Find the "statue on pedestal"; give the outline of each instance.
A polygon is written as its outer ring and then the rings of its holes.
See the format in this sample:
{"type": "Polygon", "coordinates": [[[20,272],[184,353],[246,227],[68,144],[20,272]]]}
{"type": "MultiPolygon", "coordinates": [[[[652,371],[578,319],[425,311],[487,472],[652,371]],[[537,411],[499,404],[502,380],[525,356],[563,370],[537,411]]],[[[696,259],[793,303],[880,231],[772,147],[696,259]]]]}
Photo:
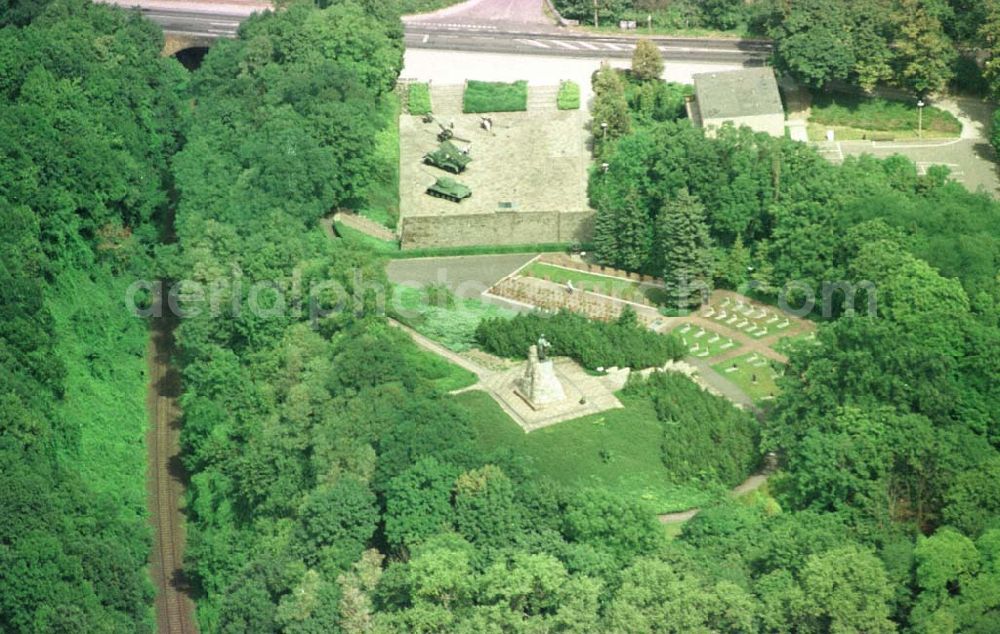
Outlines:
{"type": "Polygon", "coordinates": [[[542,409],[547,405],[565,400],[566,396],[562,386],[555,372],[553,361],[547,358],[547,349],[552,346],[542,335],[539,339],[537,344],[529,347],[527,363],[522,378],[518,380],[515,386],[515,391],[534,409],[542,409]]]}

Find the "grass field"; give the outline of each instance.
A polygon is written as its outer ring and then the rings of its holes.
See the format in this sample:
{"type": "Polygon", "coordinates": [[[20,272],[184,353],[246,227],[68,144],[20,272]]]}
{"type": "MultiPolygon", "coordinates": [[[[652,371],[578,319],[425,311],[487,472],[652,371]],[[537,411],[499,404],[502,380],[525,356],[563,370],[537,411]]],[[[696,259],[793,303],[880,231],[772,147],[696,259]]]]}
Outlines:
{"type": "Polygon", "coordinates": [[[580,87],[577,83],[570,81],[561,81],[557,97],[557,108],[561,110],[580,109],[580,87]]]}
{"type": "Polygon", "coordinates": [[[419,348],[415,344],[406,348],[406,355],[408,359],[415,367],[419,368],[420,375],[430,380],[438,389],[447,392],[470,386],[477,382],[478,378],[474,373],[447,361],[438,356],[419,348]]]}
{"type": "Polygon", "coordinates": [[[773,398],[779,392],[774,376],[776,362],[770,361],[766,364],[762,364],[762,358],[758,356],[756,363],[761,364],[756,366],[748,361],[754,354],[748,354],[716,364],[712,366],[722,376],[736,384],[756,403],[773,398]],[[736,371],[731,371],[735,363],[736,371]]]}
{"type": "Polygon", "coordinates": [[[418,116],[428,114],[432,112],[432,106],[429,85],[425,83],[416,82],[409,85],[408,90],[407,103],[407,107],[409,114],[418,116]]]}
{"type": "Polygon", "coordinates": [[[394,241],[388,241],[380,239],[338,222],[334,226],[336,233],[346,242],[354,244],[362,245],[380,254],[391,255],[399,252],[399,244],[394,241]]]}
{"type": "Polygon", "coordinates": [[[513,317],[514,312],[473,298],[465,299],[454,299],[450,302],[431,302],[425,289],[398,285],[393,287],[394,294],[390,312],[401,322],[409,326],[421,334],[438,342],[451,350],[458,352],[469,349],[473,345],[475,330],[481,319],[495,317],[513,317]]]}
{"type": "Polygon", "coordinates": [[[542,279],[548,278],[552,282],[563,284],[570,282],[579,290],[586,290],[630,301],[640,301],[643,296],[654,304],[662,304],[665,300],[662,288],[653,285],[556,266],[540,262],[536,262],[523,269],[522,274],[542,279]]]}
{"type": "Polygon", "coordinates": [[[729,344],[731,339],[720,335],[715,331],[688,324],[683,324],[673,329],[671,333],[680,337],[691,349],[697,344],[699,348],[699,352],[689,352],[693,356],[704,358],[709,358],[721,353],[740,348],[740,344],[734,340],[733,345],[723,348],[723,346],[729,344]],[[704,335],[697,336],[703,329],[704,335]],[[703,354],[706,350],[708,354],[703,354]]]}
{"type": "Polygon", "coordinates": [[[505,414],[490,396],[481,391],[471,391],[454,396],[456,400],[470,411],[479,444],[485,452],[508,449],[527,457],[538,472],[568,486],[605,488],[626,498],[646,501],[658,513],[678,511],[705,504],[723,494],[723,488],[706,485],[675,484],[661,462],[662,428],[649,401],[619,396],[626,407],[565,422],[527,434],[505,414]]]}
{"type": "Polygon", "coordinates": [[[57,402],[58,416],[77,428],[80,438],[80,454],[66,457],[79,467],[79,475],[89,489],[112,500],[123,516],[130,519],[146,517],[146,443],[147,415],[145,404],[148,375],[145,357],[148,335],[145,321],[131,315],[122,303],[129,280],[114,279],[108,274],[95,269],[93,279],[89,273],[72,271],[62,274],[55,282],[48,304],[53,316],[57,338],[56,353],[64,361],[67,372],[65,397],[57,402]]]}
{"type": "Polygon", "coordinates": [[[527,107],[527,82],[522,80],[510,83],[496,82],[487,82],[471,80],[467,82],[463,100],[463,112],[468,113],[479,113],[525,111],[527,107]]]}
{"type": "MultiPolygon", "coordinates": [[[[920,116],[915,103],[838,94],[830,95],[823,94],[813,97],[808,132],[814,140],[825,138],[825,129],[833,128],[837,139],[844,140],[864,139],[883,140],[918,138],[920,116]]],[[[957,138],[961,132],[961,123],[950,113],[932,106],[924,106],[922,118],[922,138],[957,138]]]]}
{"type": "Polygon", "coordinates": [[[370,176],[368,193],[358,213],[378,223],[391,228],[395,228],[399,215],[399,130],[400,100],[396,93],[386,95],[381,112],[376,114],[385,121],[384,127],[375,135],[375,159],[377,167],[370,176]]]}

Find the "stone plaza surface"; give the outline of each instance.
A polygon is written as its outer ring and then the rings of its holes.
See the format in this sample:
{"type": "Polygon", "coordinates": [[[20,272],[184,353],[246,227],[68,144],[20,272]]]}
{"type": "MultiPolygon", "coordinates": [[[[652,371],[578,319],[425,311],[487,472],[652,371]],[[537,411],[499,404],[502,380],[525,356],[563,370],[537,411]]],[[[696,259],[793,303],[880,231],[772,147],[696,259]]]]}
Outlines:
{"type": "Polygon", "coordinates": [[[612,373],[606,376],[592,376],[572,360],[565,358],[554,358],[553,362],[555,373],[567,398],[559,402],[551,403],[540,409],[535,409],[517,393],[517,386],[524,374],[524,365],[520,364],[516,367],[493,375],[483,380],[481,385],[513,420],[527,432],[584,416],[623,407],[613,393],[624,385],[627,372],[612,373]]]}
{"type": "Polygon", "coordinates": [[[470,146],[472,161],[464,172],[456,176],[422,163],[424,154],[438,148],[437,123],[424,123],[420,117],[404,115],[400,119],[400,207],[402,220],[409,216],[440,216],[491,213],[498,211],[529,212],[580,212],[589,210],[586,192],[589,161],[587,119],[586,110],[551,110],[493,114],[493,133],[480,129],[480,114],[438,115],[445,126],[454,122],[455,136],[470,141],[455,140],[459,147],[470,146]],[[424,192],[439,177],[452,177],[471,188],[473,196],[458,203],[432,197],[424,192]]]}

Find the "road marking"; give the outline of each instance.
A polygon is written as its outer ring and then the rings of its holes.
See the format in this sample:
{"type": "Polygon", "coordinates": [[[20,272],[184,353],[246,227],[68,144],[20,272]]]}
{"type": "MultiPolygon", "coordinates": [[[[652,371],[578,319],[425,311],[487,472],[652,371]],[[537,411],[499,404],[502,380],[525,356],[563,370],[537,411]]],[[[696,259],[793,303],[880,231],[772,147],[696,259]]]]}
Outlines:
{"type": "Polygon", "coordinates": [[[547,48],[545,49],[551,48],[546,44],[535,40],[525,39],[515,39],[514,41],[525,44],[540,48],[547,48]]]}
{"type": "Polygon", "coordinates": [[[572,50],[578,50],[575,46],[563,41],[557,40],[548,40],[552,43],[567,49],[572,50]]]}
{"type": "Polygon", "coordinates": [[[616,51],[625,50],[624,48],[616,44],[610,43],[603,43],[606,47],[616,51]]]}
{"type": "Polygon", "coordinates": [[[581,46],[582,46],[591,50],[600,50],[600,47],[599,47],[587,42],[576,42],[581,46]]]}
{"type": "Polygon", "coordinates": [[[429,39],[429,34],[424,34],[422,41],[422,43],[427,43],[429,39]]]}
{"type": "Polygon", "coordinates": [[[212,26],[235,27],[239,25],[240,23],[236,21],[229,22],[208,22],[212,26]]]}

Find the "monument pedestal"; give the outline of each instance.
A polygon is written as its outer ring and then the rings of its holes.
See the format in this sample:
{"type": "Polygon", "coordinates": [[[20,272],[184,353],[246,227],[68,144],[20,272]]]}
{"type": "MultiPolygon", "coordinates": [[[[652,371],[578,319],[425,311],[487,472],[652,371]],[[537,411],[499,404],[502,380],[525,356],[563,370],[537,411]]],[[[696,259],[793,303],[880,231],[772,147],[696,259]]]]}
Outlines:
{"type": "Polygon", "coordinates": [[[549,405],[566,400],[566,394],[556,374],[552,359],[539,360],[536,346],[530,346],[528,361],[523,376],[515,383],[515,393],[527,402],[530,407],[536,411],[544,408],[549,405]]]}

